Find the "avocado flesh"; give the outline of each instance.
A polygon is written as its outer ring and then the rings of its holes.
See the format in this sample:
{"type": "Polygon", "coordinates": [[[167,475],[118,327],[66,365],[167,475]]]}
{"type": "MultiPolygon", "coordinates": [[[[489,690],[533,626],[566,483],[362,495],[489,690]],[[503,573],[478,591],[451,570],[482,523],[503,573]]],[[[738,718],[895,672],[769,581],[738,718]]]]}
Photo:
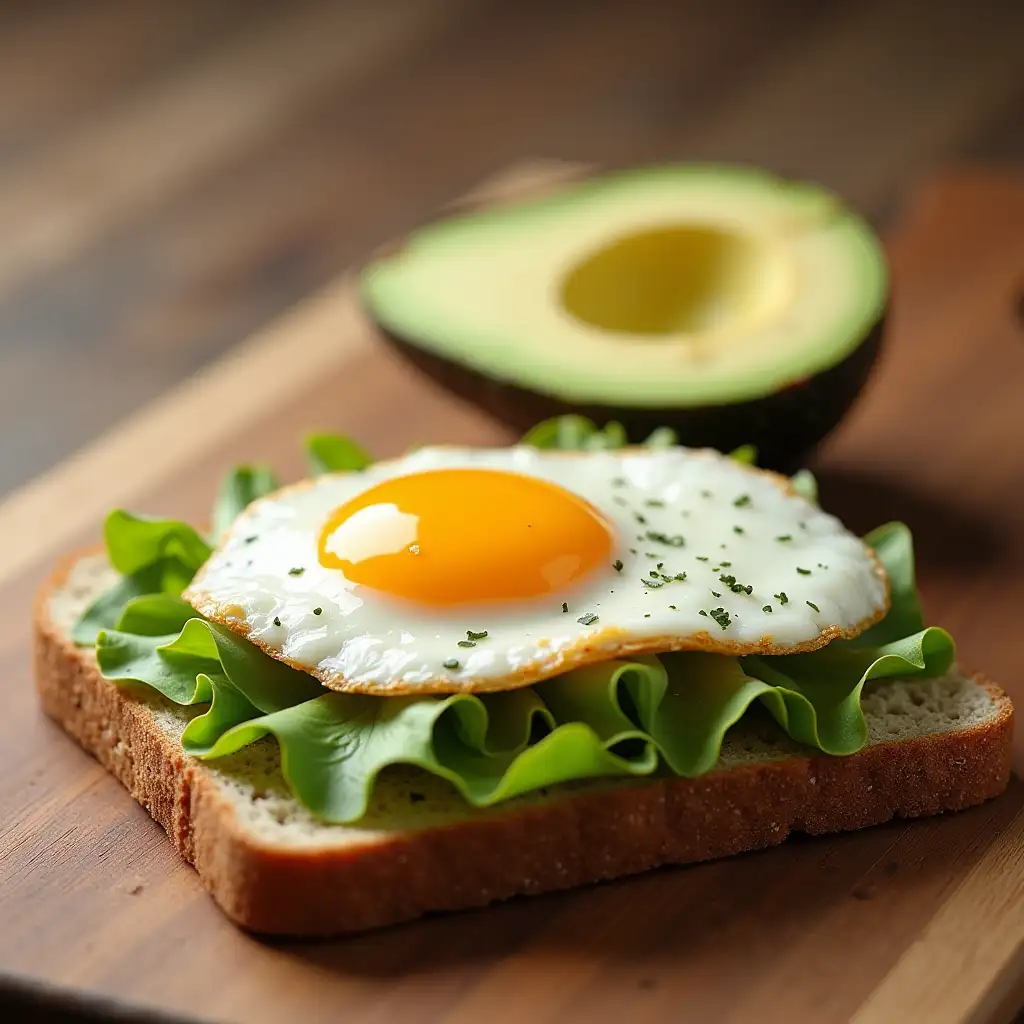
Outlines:
{"type": "Polygon", "coordinates": [[[645,434],[651,424],[674,426],[685,443],[716,446],[753,441],[778,462],[803,454],[836,424],[859,393],[877,354],[887,294],[886,266],[881,247],[869,227],[828,192],[749,169],[684,165],[629,172],[600,178],[549,198],[441,222],[413,234],[399,251],[366,267],[361,282],[364,303],[379,326],[413,361],[459,392],[520,429],[543,415],[572,411],[623,422],[631,436],[645,434]]]}

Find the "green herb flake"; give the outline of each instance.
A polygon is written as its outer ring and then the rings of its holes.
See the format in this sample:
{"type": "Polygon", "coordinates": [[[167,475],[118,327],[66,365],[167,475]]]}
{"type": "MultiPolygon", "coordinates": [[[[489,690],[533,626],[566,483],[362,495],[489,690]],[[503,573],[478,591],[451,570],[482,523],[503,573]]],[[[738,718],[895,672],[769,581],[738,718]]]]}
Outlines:
{"type": "Polygon", "coordinates": [[[652,588],[662,587],[664,584],[661,580],[654,578],[648,579],[644,578],[640,580],[643,585],[652,588]]]}
{"type": "Polygon", "coordinates": [[[635,511],[634,516],[636,522],[641,525],[646,525],[647,521],[646,517],[641,514],[635,511]]]}
{"type": "Polygon", "coordinates": [[[568,604],[565,602],[563,602],[561,607],[562,613],[568,613],[569,609],[568,608],[568,604]]]}
{"type": "Polygon", "coordinates": [[[244,544],[250,544],[258,540],[258,535],[249,535],[244,538],[244,544]]]}
{"type": "Polygon", "coordinates": [[[671,604],[667,606],[670,610],[677,611],[678,609],[676,605],[671,604]]]}
{"type": "Polygon", "coordinates": [[[623,487],[628,485],[627,478],[619,476],[612,479],[611,484],[614,487],[623,487]]]}
{"type": "Polygon", "coordinates": [[[820,612],[820,608],[814,603],[808,600],[805,603],[816,612],[820,612]]]}
{"type": "Polygon", "coordinates": [[[291,576],[300,576],[304,574],[305,570],[303,567],[294,567],[288,570],[288,574],[291,576]]]}
{"type": "Polygon", "coordinates": [[[723,567],[731,567],[732,565],[731,561],[721,560],[720,562],[720,566],[723,567]]]}
{"type": "Polygon", "coordinates": [[[699,615],[701,615],[707,617],[708,615],[707,611],[703,609],[699,610],[699,615]]]}
{"type": "Polygon", "coordinates": [[[789,598],[785,592],[780,592],[773,595],[780,603],[782,605],[788,604],[789,598]]]}
{"type": "Polygon", "coordinates": [[[317,616],[321,615],[323,610],[322,607],[318,606],[313,609],[313,614],[317,616]]]}
{"type": "Polygon", "coordinates": [[[276,616],[274,617],[273,623],[276,627],[280,627],[281,625],[281,621],[280,617],[276,616]]]}
{"type": "Polygon", "coordinates": [[[812,574],[812,571],[809,569],[797,567],[796,572],[801,575],[807,576],[812,574]]]}
{"type": "Polygon", "coordinates": [[[790,542],[794,539],[791,534],[776,536],[775,541],[783,543],[790,542]]]}
{"type": "Polygon", "coordinates": [[[471,648],[476,646],[476,642],[472,640],[459,640],[456,645],[463,648],[471,648]]]}
{"type": "Polygon", "coordinates": [[[459,661],[454,658],[450,658],[445,660],[442,664],[445,669],[454,670],[458,669],[460,665],[459,661]]]}
{"type": "Polygon", "coordinates": [[[624,564],[621,560],[617,559],[613,563],[613,569],[620,573],[624,566],[624,564]]]}
{"type": "Polygon", "coordinates": [[[734,507],[740,508],[750,506],[752,502],[751,495],[745,494],[736,498],[733,503],[734,507]]]}
{"type": "Polygon", "coordinates": [[[716,598],[717,599],[721,598],[721,593],[713,591],[711,591],[712,596],[716,598]]]}
{"type": "Polygon", "coordinates": [[[647,530],[645,537],[652,542],[665,544],[672,547],[681,548],[685,545],[685,540],[682,535],[669,535],[662,532],[651,530],[647,530]]]}
{"type": "Polygon", "coordinates": [[[576,620],[580,625],[588,626],[600,620],[599,619],[598,615],[592,612],[587,612],[576,620]]]}
{"type": "Polygon", "coordinates": [[[710,610],[709,614],[720,626],[724,631],[730,625],[731,618],[728,612],[723,608],[720,607],[710,610]]]}
{"type": "Polygon", "coordinates": [[[650,498],[645,500],[643,504],[647,507],[656,508],[661,508],[665,506],[665,502],[663,500],[650,498]]]}
{"type": "Polygon", "coordinates": [[[677,573],[672,577],[676,581],[685,581],[687,577],[686,571],[677,573]]]}
{"type": "Polygon", "coordinates": [[[476,641],[484,639],[488,637],[488,631],[479,631],[467,630],[467,638],[470,640],[476,641]]]}
{"type": "Polygon", "coordinates": [[[773,611],[771,604],[767,604],[762,607],[762,611],[767,614],[771,614],[773,611]]]}
{"type": "Polygon", "coordinates": [[[695,556],[697,560],[703,562],[707,562],[710,560],[708,556],[695,556]]]}
{"type": "Polygon", "coordinates": [[[740,535],[744,534],[745,532],[744,528],[738,525],[733,525],[733,532],[740,535]]]}

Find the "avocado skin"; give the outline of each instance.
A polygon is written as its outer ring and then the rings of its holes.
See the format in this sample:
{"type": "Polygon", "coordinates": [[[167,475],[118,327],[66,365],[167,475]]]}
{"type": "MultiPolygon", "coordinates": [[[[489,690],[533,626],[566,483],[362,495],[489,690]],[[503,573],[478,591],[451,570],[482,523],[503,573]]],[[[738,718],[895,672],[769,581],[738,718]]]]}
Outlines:
{"type": "Polygon", "coordinates": [[[865,387],[881,352],[886,319],[885,311],[856,348],[839,363],[818,374],[762,398],[726,405],[680,408],[627,408],[598,405],[579,405],[488,378],[461,365],[425,351],[377,324],[378,331],[404,358],[447,389],[521,433],[544,419],[568,413],[584,414],[600,426],[612,419],[623,424],[631,442],[641,443],[657,427],[667,426],[676,430],[681,444],[691,447],[710,447],[727,452],[747,443],[758,448],[758,465],[789,474],[802,466],[819,443],[839,424],[865,387]]]}

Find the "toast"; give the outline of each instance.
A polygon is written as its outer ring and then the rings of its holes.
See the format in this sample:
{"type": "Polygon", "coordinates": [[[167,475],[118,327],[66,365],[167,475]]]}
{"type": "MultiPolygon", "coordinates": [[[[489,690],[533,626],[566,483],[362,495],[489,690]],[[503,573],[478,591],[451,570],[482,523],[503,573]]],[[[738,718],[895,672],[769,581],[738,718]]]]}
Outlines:
{"type": "Polygon", "coordinates": [[[415,769],[388,768],[379,779],[370,811],[357,825],[323,825],[290,796],[281,773],[278,748],[269,738],[212,763],[192,759],[181,750],[181,732],[198,710],[174,705],[147,688],[118,686],[102,678],[92,650],[76,646],[69,633],[79,614],[117,578],[102,554],[88,553],[65,562],[38,592],[35,625],[35,675],[44,710],[121,782],[161,825],[230,919],[258,933],[312,937],[350,933],[412,919],[427,913],[476,907],[514,896],[566,889],[673,864],[685,864],[773,846],[795,831],[824,834],[966,808],[1000,794],[1009,781],[1013,714],[1009,698],[989,680],[954,672],[938,678],[871,683],[862,697],[869,730],[868,746],[847,758],[817,754],[792,742],[769,720],[746,719],[730,731],[714,771],[694,779],[672,777],[566,783],[485,810],[472,809],[446,783],[415,769]]]}

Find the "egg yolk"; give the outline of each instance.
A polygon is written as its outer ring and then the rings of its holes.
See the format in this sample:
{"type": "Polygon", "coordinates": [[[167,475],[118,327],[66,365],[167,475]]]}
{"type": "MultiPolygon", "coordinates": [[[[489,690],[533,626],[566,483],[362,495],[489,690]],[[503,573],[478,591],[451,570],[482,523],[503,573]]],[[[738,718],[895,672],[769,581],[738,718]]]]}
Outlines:
{"type": "Polygon", "coordinates": [[[431,605],[530,599],[563,590],[609,560],[613,537],[608,524],[596,509],[581,498],[549,482],[511,472],[482,469],[443,469],[416,473],[384,481],[334,510],[319,534],[319,561],[325,567],[341,570],[347,579],[393,596],[431,605]]]}

